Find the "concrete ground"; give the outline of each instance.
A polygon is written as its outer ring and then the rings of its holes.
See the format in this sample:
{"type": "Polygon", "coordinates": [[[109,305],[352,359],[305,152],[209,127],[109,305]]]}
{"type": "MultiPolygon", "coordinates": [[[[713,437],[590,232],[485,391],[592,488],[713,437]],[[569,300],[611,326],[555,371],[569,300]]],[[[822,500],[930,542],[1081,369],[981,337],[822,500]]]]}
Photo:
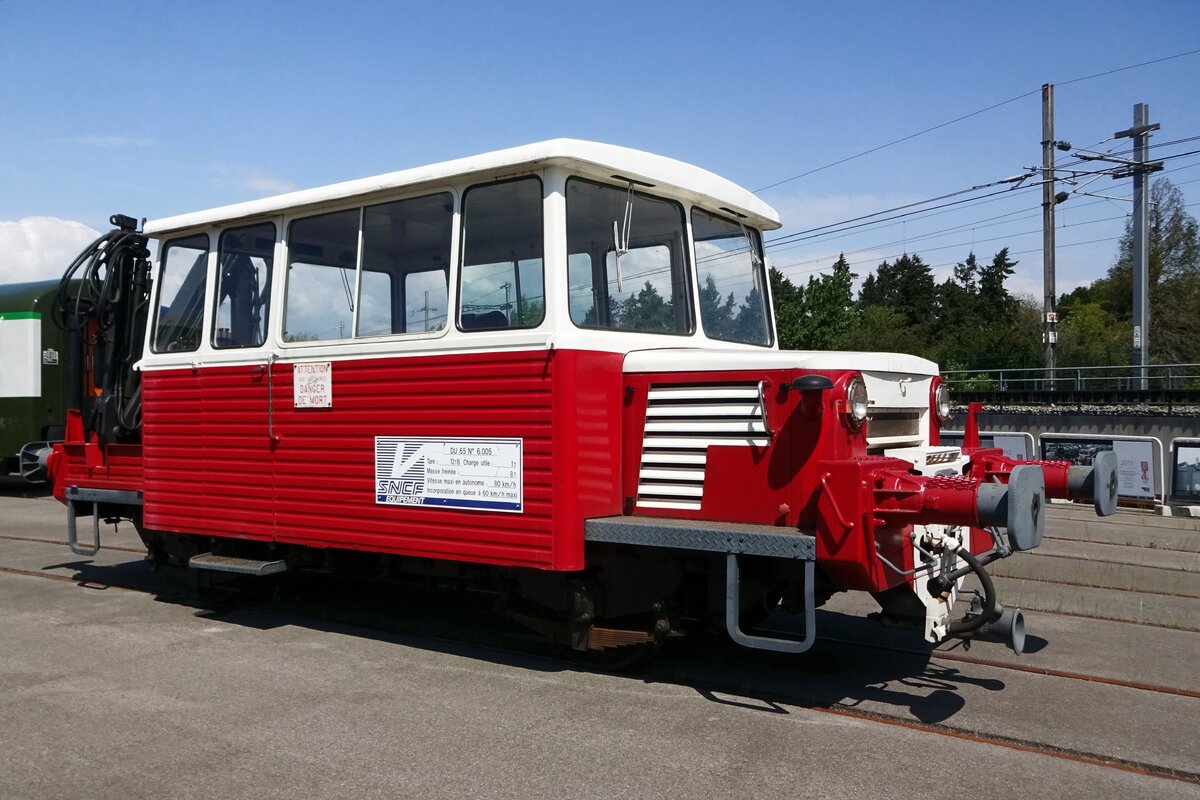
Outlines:
{"type": "MultiPolygon", "coordinates": [[[[419,797],[914,797],[1200,797],[1200,632],[1030,611],[1031,653],[1019,657],[990,642],[929,652],[914,637],[866,622],[869,597],[840,595],[818,619],[822,641],[805,657],[783,657],[743,650],[721,642],[686,642],[634,676],[593,672],[556,659],[452,641],[449,633],[491,621],[446,611],[436,596],[411,592],[347,597],[330,591],[301,611],[267,607],[214,612],[180,601],[140,559],[135,534],[125,525],[93,560],[73,555],[64,545],[62,506],[0,485],[0,798],[419,797]],[[382,618],[389,624],[356,625],[344,620],[382,618]]],[[[1120,514],[1107,530],[1116,539],[1136,536],[1137,521],[1120,514]]],[[[1172,564],[1123,555],[1136,566],[1171,570],[1172,564]]],[[[1064,584],[1012,578],[1069,592],[1064,584]]]]}

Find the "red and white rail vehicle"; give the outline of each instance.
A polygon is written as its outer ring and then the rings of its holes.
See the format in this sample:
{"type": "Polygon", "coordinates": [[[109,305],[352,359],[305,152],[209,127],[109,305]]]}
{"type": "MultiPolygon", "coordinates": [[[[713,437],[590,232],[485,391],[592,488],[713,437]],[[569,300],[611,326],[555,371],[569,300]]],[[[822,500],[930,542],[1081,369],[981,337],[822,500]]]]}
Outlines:
{"type": "Polygon", "coordinates": [[[1088,497],[1103,514],[1115,505],[1115,465],[1012,461],[995,450],[941,446],[937,433],[951,406],[933,362],[895,353],[780,351],[776,341],[761,233],[780,227],[776,212],[751,193],[703,169],[647,153],[588,141],[556,140],[145,223],[122,217],[68,271],[85,288],[62,299],[73,334],[68,436],[50,459],[56,494],[68,507],[70,541],[78,553],[95,552],[102,520],[133,519],[154,561],[195,569],[201,577],[368,564],[375,572],[481,580],[502,593],[515,615],[580,650],[651,646],[687,628],[686,620],[717,620],[743,645],[800,653],[814,642],[814,609],[835,591],[870,591],[888,618],[915,623],[931,642],[1005,624],[985,569],[988,562],[1040,543],[1045,497],[1088,497]],[[806,622],[794,638],[754,630],[753,618],[767,611],[794,612],[806,622]],[[966,573],[977,572],[985,590],[959,620],[952,608],[966,573]],[[91,515],[91,536],[76,530],[91,515]],[[146,239],[158,240],[154,264],[146,239]]]}

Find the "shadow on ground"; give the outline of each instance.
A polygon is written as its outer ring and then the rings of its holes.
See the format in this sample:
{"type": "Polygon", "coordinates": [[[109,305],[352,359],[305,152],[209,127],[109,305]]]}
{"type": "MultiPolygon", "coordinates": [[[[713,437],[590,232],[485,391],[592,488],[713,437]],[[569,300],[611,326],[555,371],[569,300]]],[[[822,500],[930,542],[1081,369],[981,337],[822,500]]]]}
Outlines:
{"type": "MultiPolygon", "coordinates": [[[[317,575],[290,575],[281,580],[245,579],[237,593],[214,601],[200,600],[194,590],[173,575],[186,570],[155,570],[142,559],[106,566],[81,558],[45,566],[45,571],[60,574],[66,569],[80,586],[102,590],[129,589],[147,592],[164,602],[195,607],[197,616],[262,630],[288,625],[361,637],[534,671],[595,670],[496,612],[492,595],[386,582],[317,575]]],[[[712,702],[777,714],[789,713],[788,706],[866,708],[872,713],[935,724],[950,720],[967,705],[966,692],[978,690],[996,692],[1005,688],[1004,681],[979,677],[930,659],[931,648],[914,632],[876,629],[871,621],[834,612],[817,612],[820,640],[804,655],[786,655],[738,648],[724,636],[700,632],[665,648],[646,666],[621,674],[623,679],[688,686],[712,702]]]]}

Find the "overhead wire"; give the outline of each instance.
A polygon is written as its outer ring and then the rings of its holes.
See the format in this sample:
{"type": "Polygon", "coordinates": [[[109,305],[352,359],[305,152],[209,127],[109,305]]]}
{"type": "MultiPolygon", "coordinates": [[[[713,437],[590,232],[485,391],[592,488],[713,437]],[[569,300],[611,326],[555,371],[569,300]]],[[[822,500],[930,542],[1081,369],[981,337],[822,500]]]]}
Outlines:
{"type": "MultiPolygon", "coordinates": [[[[891,147],[943,128],[1002,107],[1039,93],[1040,87],[947,121],[854,154],[817,167],[756,189],[755,194],[840,165],[891,147]]],[[[1116,68],[1093,74],[1056,82],[1056,86],[1065,86],[1129,70],[1152,65],[1200,53],[1200,48],[1156,59],[1116,68]]]]}
{"type": "MultiPolygon", "coordinates": [[[[1004,219],[1024,212],[1035,211],[1039,206],[1032,206],[969,223],[965,223],[936,231],[905,237],[908,242],[932,239],[968,228],[983,228],[1028,219],[1039,214],[1029,215],[1012,219],[1004,219]]],[[[803,270],[795,270],[794,267],[830,260],[832,256],[825,256],[817,258],[809,259],[781,264],[771,263],[772,268],[779,270],[786,277],[802,276],[827,271],[829,267],[819,267],[803,270]]],[[[1105,221],[1115,221],[1128,216],[1128,212],[1120,216],[1108,217],[1098,220],[1087,220],[1057,226],[1057,231],[1105,221]]],[[[869,252],[895,245],[896,240],[862,247],[855,250],[845,251],[843,255],[852,255],[856,253],[869,252]]],[[[1108,204],[1106,198],[1071,205],[1069,208],[1077,209],[1097,205],[1108,204]]],[[[1200,166],[1200,160],[1195,163],[1183,165],[1163,170],[1160,174],[1167,174],[1200,166]]],[[[772,255],[800,246],[813,244],[807,241],[794,245],[773,248],[768,243],[767,248],[771,250],[772,255]]],[[[874,260],[890,260],[904,253],[852,262],[850,266],[860,266],[874,260]]],[[[1174,183],[1178,186],[1198,182],[1200,178],[1174,183]]],[[[956,262],[950,262],[946,264],[932,265],[930,269],[951,266],[956,262]]],[[[1007,237],[994,237],[990,239],[978,240],[974,243],[999,240],[1007,237]]],[[[1119,240],[1120,236],[1105,240],[1092,240],[1088,243],[1119,240]]],[[[851,231],[843,236],[859,235],[862,231],[851,231]]],[[[1014,252],[1013,255],[1040,251],[1040,250],[1014,252]]],[[[936,216],[947,212],[939,211],[928,216],[936,216]]],[[[1059,244],[1060,247],[1077,246],[1074,244],[1059,244]]],[[[926,253],[942,248],[924,249],[926,253]]],[[[1012,234],[1012,236],[1028,235],[1028,232],[1020,234],[1012,234]]],[[[994,200],[987,200],[983,202],[994,202],[994,200]]],[[[1132,198],[1121,198],[1128,201],[1132,198]]]]}
{"type": "MultiPolygon", "coordinates": [[[[943,210],[970,203],[993,201],[999,195],[1008,194],[1008,190],[927,208],[914,208],[944,199],[950,199],[1001,183],[995,182],[929,199],[781,236],[764,242],[764,250],[770,249],[776,252],[803,244],[839,238],[889,223],[930,216],[943,210]],[[892,214],[898,211],[908,211],[902,214],[892,214]]],[[[977,110],[829,163],[760,188],[757,193],[856,159],[1012,103],[1040,92],[1039,88],[977,110]]],[[[1188,51],[1056,82],[1060,87],[1200,53],[1198,48],[1188,51]]],[[[1200,139],[1200,135],[1156,143],[1159,149],[1200,139]]],[[[1086,162],[1079,159],[1060,166],[1065,169],[1086,162]]],[[[1190,155],[1194,152],[1167,155],[1160,160],[1190,155]]],[[[1021,181],[1038,173],[1037,167],[1031,167],[1028,174],[1021,181]]],[[[1039,182],[1014,188],[1036,188],[1043,183],[1039,182]]],[[[1113,140],[1115,135],[1090,146],[1095,147],[1113,140]]]]}
{"type": "MultiPolygon", "coordinates": [[[[1010,189],[965,199],[959,202],[937,205],[926,208],[916,208],[912,211],[868,222],[872,218],[898,211],[926,205],[939,200],[956,197],[975,191],[1014,181],[1014,177],[1001,180],[902,205],[828,224],[765,240],[764,246],[768,249],[777,248],[786,243],[825,238],[823,232],[834,234],[907,218],[914,217],[937,210],[1040,187],[1044,181],[1015,186],[1010,189]]],[[[1154,160],[1163,161],[1199,154],[1200,150],[1194,150],[1181,153],[1164,155],[1154,160]]],[[[1199,135],[1178,140],[1178,143],[1197,140],[1199,135]]],[[[1023,177],[1033,177],[1036,172],[1031,171],[1023,177]]]]}

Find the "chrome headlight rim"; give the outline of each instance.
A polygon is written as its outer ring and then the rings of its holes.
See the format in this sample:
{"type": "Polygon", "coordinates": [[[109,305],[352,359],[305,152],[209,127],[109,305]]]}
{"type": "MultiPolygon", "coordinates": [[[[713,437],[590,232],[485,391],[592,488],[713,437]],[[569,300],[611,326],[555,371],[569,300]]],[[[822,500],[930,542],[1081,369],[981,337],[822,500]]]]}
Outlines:
{"type": "Polygon", "coordinates": [[[861,375],[856,375],[846,384],[845,395],[845,401],[846,405],[845,412],[847,420],[854,429],[860,428],[869,417],[869,399],[866,385],[861,375]]]}
{"type": "Polygon", "coordinates": [[[951,412],[951,407],[950,387],[944,382],[940,382],[934,391],[933,406],[934,414],[940,422],[945,422],[950,418],[951,412]]]}

